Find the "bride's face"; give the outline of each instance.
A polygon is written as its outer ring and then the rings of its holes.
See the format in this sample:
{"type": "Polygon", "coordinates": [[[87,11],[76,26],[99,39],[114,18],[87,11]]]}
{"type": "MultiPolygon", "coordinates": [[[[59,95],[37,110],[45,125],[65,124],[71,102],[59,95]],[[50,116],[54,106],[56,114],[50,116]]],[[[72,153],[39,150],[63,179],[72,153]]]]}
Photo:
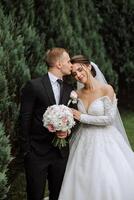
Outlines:
{"type": "Polygon", "coordinates": [[[85,65],[84,64],[76,63],[72,65],[72,74],[76,80],[84,84],[87,83],[89,78],[90,72],[89,68],[85,65]]]}

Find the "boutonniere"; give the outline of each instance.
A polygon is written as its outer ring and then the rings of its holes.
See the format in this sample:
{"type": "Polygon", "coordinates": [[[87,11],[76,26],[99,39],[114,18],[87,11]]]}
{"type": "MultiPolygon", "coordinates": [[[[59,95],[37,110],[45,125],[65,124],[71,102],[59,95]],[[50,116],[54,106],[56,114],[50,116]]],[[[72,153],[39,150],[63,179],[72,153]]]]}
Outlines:
{"type": "Polygon", "coordinates": [[[70,95],[70,98],[67,104],[68,107],[70,104],[71,103],[76,104],[78,100],[78,94],[73,90],[70,95]]]}

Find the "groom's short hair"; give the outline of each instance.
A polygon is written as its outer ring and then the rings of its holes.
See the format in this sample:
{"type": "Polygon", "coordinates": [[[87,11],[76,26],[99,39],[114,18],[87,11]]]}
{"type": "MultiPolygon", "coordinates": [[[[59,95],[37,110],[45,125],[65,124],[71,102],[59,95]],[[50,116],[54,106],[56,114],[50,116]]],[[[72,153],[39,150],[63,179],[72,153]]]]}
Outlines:
{"type": "Polygon", "coordinates": [[[54,48],[47,50],[45,58],[46,63],[48,67],[53,67],[58,60],[60,59],[64,52],[67,52],[68,53],[66,49],[57,47],[54,47],[54,48]]]}

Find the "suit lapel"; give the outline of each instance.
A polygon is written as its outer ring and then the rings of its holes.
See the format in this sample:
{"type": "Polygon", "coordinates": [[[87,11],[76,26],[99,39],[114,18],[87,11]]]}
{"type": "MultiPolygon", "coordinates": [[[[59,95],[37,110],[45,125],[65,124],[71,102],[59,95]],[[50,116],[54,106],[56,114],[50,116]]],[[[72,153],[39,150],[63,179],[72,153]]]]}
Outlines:
{"type": "Polygon", "coordinates": [[[52,87],[48,74],[45,74],[43,77],[42,81],[45,88],[45,90],[48,96],[51,103],[52,104],[56,104],[56,102],[53,91],[52,87]]]}

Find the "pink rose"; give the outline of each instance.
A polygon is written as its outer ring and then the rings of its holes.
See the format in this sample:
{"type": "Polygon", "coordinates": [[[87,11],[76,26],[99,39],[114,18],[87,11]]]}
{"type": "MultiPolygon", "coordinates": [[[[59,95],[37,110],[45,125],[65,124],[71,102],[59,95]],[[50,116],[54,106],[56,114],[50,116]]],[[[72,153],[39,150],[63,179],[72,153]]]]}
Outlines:
{"type": "Polygon", "coordinates": [[[55,132],[56,131],[53,125],[52,124],[48,124],[47,127],[47,128],[49,131],[50,132],[55,132]]]}
{"type": "Polygon", "coordinates": [[[67,123],[68,120],[67,117],[63,117],[62,119],[63,123],[67,123]]]}

